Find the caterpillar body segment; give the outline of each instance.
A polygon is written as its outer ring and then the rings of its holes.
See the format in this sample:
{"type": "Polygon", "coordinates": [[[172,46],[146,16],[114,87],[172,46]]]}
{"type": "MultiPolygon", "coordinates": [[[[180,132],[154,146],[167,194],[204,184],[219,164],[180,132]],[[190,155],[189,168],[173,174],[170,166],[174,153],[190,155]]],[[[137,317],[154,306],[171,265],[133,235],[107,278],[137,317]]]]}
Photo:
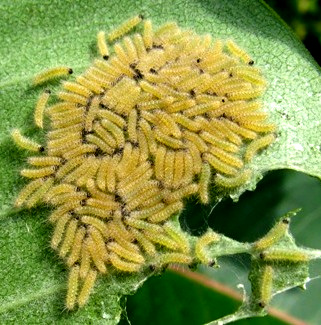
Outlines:
{"type": "Polygon", "coordinates": [[[44,147],[32,140],[22,135],[19,129],[14,129],[11,133],[11,135],[14,141],[20,148],[35,152],[40,152],[44,151],[44,147]]]}
{"type": "Polygon", "coordinates": [[[105,32],[103,31],[99,31],[97,35],[97,44],[100,55],[102,56],[104,60],[108,60],[109,58],[109,50],[106,41],[105,32]]]}
{"type": "Polygon", "coordinates": [[[51,68],[43,71],[36,75],[33,80],[33,85],[37,86],[52,80],[58,78],[62,77],[67,76],[73,73],[73,71],[70,67],[64,66],[59,66],[57,67],[51,68]]]}
{"type": "Polygon", "coordinates": [[[136,26],[142,21],[143,17],[142,15],[138,15],[126,21],[114,30],[108,34],[108,40],[111,42],[121,37],[125,34],[127,33],[136,26]]]}

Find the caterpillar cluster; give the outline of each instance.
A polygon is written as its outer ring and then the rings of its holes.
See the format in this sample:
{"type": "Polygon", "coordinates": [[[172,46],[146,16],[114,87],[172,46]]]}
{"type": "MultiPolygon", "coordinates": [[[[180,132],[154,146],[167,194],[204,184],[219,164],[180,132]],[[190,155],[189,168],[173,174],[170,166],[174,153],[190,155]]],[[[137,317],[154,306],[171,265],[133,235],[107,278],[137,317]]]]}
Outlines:
{"type": "MultiPolygon", "coordinates": [[[[284,262],[293,264],[306,263],[310,260],[310,256],[305,252],[299,249],[293,250],[282,248],[274,248],[273,246],[279,242],[288,232],[290,221],[290,217],[285,217],[275,224],[273,228],[262,238],[252,244],[254,254],[259,255],[254,259],[261,264],[261,276],[258,280],[258,306],[261,308],[265,308],[269,303],[272,297],[273,289],[273,282],[275,278],[275,267],[279,264],[284,262]]],[[[295,215],[292,212],[288,215],[295,215]]]]}
{"type": "MultiPolygon", "coordinates": [[[[21,175],[32,180],[18,195],[16,206],[31,207],[43,201],[56,208],[49,217],[55,228],[51,244],[70,268],[66,306],[70,309],[85,305],[98,273],[107,273],[109,266],[124,272],[138,272],[145,267],[163,266],[172,263],[189,263],[193,261],[190,244],[183,232],[174,227],[170,218],[183,209],[183,198],[197,194],[203,203],[209,203],[209,186],[213,183],[230,190],[249,181],[252,172],[245,166],[258,151],[273,142],[275,126],[267,121],[267,115],[262,109],[262,103],[257,99],[265,92],[265,81],[249,56],[232,41],[213,41],[209,35],[200,36],[189,30],[182,30],[174,23],[167,23],[155,31],[150,20],[143,21],[143,32],[125,36],[144,19],[137,15],[107,35],[108,45],[104,31],[97,33],[98,49],[103,59],[96,59],[91,67],[73,81],[63,81],[63,89],[56,94],[58,101],[48,107],[51,92],[46,90],[40,97],[35,109],[35,124],[42,129],[44,125],[43,116],[49,117],[50,122],[46,144],[41,145],[25,137],[17,129],[12,132],[13,139],[20,147],[43,154],[27,159],[31,168],[21,170],[21,175]]],[[[57,67],[41,73],[35,77],[34,84],[38,85],[73,72],[69,67],[57,67]]],[[[208,259],[205,246],[219,239],[214,233],[207,233],[195,249],[198,260],[208,264],[214,263],[208,259]]]]}

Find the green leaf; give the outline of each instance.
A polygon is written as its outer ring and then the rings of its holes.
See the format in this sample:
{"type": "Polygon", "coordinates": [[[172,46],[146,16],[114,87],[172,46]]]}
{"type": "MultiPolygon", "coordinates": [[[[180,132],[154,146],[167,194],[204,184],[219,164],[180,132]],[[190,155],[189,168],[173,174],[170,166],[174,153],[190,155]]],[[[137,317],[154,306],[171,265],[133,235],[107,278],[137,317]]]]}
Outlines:
{"type": "Polygon", "coordinates": [[[183,27],[189,27],[200,33],[209,33],[218,38],[232,38],[252,55],[257,65],[261,67],[270,85],[264,99],[267,111],[271,112],[271,120],[278,125],[278,139],[271,147],[256,158],[251,165],[256,174],[250,187],[255,186],[255,179],[267,170],[283,168],[290,168],[320,177],[320,149],[319,145],[321,88],[320,71],[309,54],[291,32],[262,2],[253,0],[161,1],[141,1],[120,0],[116,2],[96,1],[68,1],[32,2],[24,0],[17,2],[5,0],[0,4],[2,15],[0,26],[2,39],[0,53],[2,68],[0,72],[0,118],[1,122],[0,165],[0,193],[2,230],[0,236],[0,273],[2,280],[0,287],[0,310],[2,323],[38,323],[39,318],[44,323],[60,322],[65,323],[117,323],[123,308],[119,303],[122,295],[132,293],[147,277],[143,274],[128,277],[112,274],[99,282],[88,306],[78,312],[70,313],[63,311],[66,276],[65,269],[61,262],[48,247],[52,228],[46,221],[49,211],[45,208],[21,212],[11,208],[15,196],[25,182],[17,175],[27,155],[15,148],[9,136],[12,127],[22,128],[28,135],[34,135],[40,139],[45,135],[35,131],[32,120],[33,107],[41,89],[29,87],[32,75],[45,68],[62,64],[72,66],[77,74],[85,69],[96,55],[95,42],[96,32],[101,29],[109,30],[134,14],[142,13],[158,25],[170,20],[175,20],[183,27]]]}
{"type": "MultiPolygon", "coordinates": [[[[172,271],[168,271],[160,277],[154,277],[149,279],[138,291],[134,296],[127,297],[127,315],[133,325],[146,324],[153,324],[158,325],[165,324],[178,325],[182,324],[191,325],[206,323],[230,313],[234,312],[240,305],[241,301],[234,298],[219,290],[215,291],[208,284],[195,282],[196,281],[188,277],[188,272],[185,278],[172,271]],[[140,309],[141,304],[145,306],[144,310],[140,309]]],[[[262,325],[269,324],[277,325],[287,323],[270,315],[264,318],[245,320],[238,321],[237,324],[258,324],[262,325]]],[[[232,272],[225,269],[232,266],[224,262],[224,269],[221,273],[232,272]]],[[[127,324],[124,318],[121,324],[123,325],[127,324]]]]}

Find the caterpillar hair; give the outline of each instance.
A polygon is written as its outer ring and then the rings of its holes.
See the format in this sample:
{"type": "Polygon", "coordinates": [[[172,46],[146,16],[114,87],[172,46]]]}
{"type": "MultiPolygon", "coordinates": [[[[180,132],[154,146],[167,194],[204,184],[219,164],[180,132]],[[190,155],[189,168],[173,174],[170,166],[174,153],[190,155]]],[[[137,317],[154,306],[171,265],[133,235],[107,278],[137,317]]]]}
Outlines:
{"type": "Polygon", "coordinates": [[[34,77],[33,81],[33,85],[37,86],[44,83],[52,80],[57,78],[67,76],[73,73],[73,71],[70,67],[64,66],[59,66],[49,69],[47,69],[41,72],[34,77]]]}
{"type": "Polygon", "coordinates": [[[44,111],[50,96],[51,91],[47,89],[41,94],[37,102],[34,114],[34,119],[36,126],[40,127],[38,128],[43,128],[43,123],[44,111]]]}
{"type": "Polygon", "coordinates": [[[138,15],[126,21],[110,33],[108,35],[108,40],[111,42],[118,38],[122,37],[123,35],[128,33],[129,32],[142,21],[143,17],[142,15],[138,15]]]}
{"type": "Polygon", "coordinates": [[[108,60],[109,58],[109,52],[108,47],[106,43],[105,32],[103,31],[99,31],[97,35],[97,44],[100,55],[102,56],[104,60],[108,60]]]}
{"type": "Polygon", "coordinates": [[[21,134],[20,130],[16,129],[14,129],[11,133],[12,137],[14,141],[17,145],[19,147],[27,150],[36,152],[40,152],[44,151],[44,147],[43,147],[39,144],[25,137],[21,134]]]}

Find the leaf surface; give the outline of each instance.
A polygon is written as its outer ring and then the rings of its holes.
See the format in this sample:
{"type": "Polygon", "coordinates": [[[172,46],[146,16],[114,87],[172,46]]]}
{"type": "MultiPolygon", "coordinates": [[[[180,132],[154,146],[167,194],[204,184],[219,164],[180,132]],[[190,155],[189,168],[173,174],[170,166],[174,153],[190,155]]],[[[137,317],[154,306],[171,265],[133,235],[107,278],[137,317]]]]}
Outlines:
{"type": "MultiPolygon", "coordinates": [[[[76,313],[66,313],[63,306],[66,278],[65,267],[50,249],[49,244],[52,228],[46,220],[49,213],[47,208],[35,209],[28,211],[17,211],[12,209],[12,201],[25,182],[17,172],[24,164],[27,154],[15,148],[9,134],[13,127],[21,128],[25,133],[41,140],[45,137],[33,127],[33,111],[36,99],[42,89],[30,87],[32,77],[40,70],[58,65],[72,66],[77,75],[89,66],[96,55],[96,32],[101,29],[109,30],[133,15],[140,13],[152,19],[155,25],[174,20],[182,27],[191,28],[199,33],[209,33],[216,37],[226,39],[231,38],[250,53],[268,81],[270,86],[264,97],[265,107],[278,127],[278,137],[276,142],[253,161],[252,167],[256,174],[250,187],[254,187],[261,174],[271,169],[288,168],[298,170],[321,178],[319,138],[321,114],[320,108],[321,98],[320,70],[303,46],[286,26],[260,1],[252,0],[134,1],[127,0],[111,1],[30,1],[24,0],[17,2],[3,0],[0,5],[2,16],[0,21],[1,39],[0,55],[2,63],[0,74],[0,118],[1,122],[0,137],[0,194],[2,230],[0,234],[0,275],[2,279],[0,287],[0,312],[2,323],[38,323],[40,319],[44,323],[60,322],[65,324],[90,323],[116,324],[123,308],[120,303],[122,294],[131,294],[146,279],[146,275],[128,276],[110,275],[99,282],[88,306],[76,313]]],[[[51,88],[59,88],[58,83],[51,88]]]]}

